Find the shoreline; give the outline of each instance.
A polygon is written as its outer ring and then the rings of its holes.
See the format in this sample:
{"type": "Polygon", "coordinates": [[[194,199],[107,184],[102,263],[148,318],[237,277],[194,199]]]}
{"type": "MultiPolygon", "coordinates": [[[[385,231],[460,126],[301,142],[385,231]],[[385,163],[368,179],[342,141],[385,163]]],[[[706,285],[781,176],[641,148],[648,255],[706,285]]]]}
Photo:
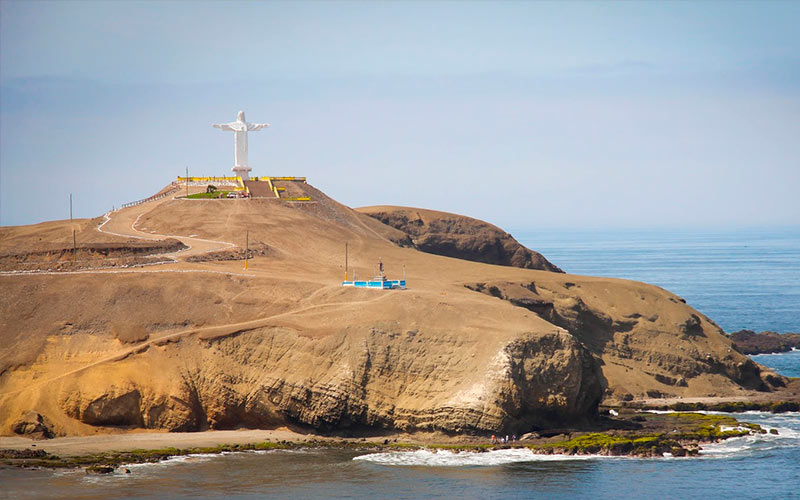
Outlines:
{"type": "Polygon", "coordinates": [[[621,408],[619,418],[606,419],[604,429],[565,429],[551,435],[527,434],[516,441],[495,445],[485,436],[449,436],[439,433],[392,433],[360,437],[342,437],[300,433],[288,429],[207,431],[194,433],[145,433],[141,432],[58,438],[36,441],[18,437],[0,437],[0,467],[71,469],[84,469],[88,473],[109,473],[130,464],[158,462],[178,456],[267,450],[320,449],[336,449],[377,452],[408,451],[427,449],[457,452],[485,452],[515,448],[525,448],[536,454],[549,455],[589,455],[642,457],[652,458],[665,456],[690,457],[699,456],[702,445],[748,435],[778,433],[773,429],[764,429],[758,425],[741,422],[730,416],[680,412],[656,414],[621,408]]]}
{"type": "Polygon", "coordinates": [[[742,413],[750,411],[758,411],[775,414],[791,412],[800,412],[800,402],[781,400],[772,401],[750,402],[735,398],[687,398],[683,399],[673,398],[659,400],[650,400],[639,402],[628,403],[620,406],[642,411],[653,410],[683,412],[696,412],[703,411],[733,413],[742,413]]]}

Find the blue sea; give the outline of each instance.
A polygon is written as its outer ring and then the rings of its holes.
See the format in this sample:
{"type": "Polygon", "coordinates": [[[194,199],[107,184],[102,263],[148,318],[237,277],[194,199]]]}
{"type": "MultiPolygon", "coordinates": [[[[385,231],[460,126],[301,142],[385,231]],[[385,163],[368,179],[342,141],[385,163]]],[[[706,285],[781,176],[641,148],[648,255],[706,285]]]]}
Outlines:
{"type": "MultiPolygon", "coordinates": [[[[402,499],[407,498],[512,499],[632,498],[777,499],[800,498],[800,413],[771,414],[752,411],[735,417],[779,431],[773,434],[737,438],[704,447],[699,458],[669,458],[647,459],[600,457],[538,456],[523,450],[502,450],[483,453],[461,453],[422,451],[371,453],[336,450],[295,450],[178,457],[156,464],[130,465],[131,475],[119,471],[109,476],[95,476],[73,471],[0,469],[0,498],[223,498],[246,499],[271,498],[310,498],[402,499]]],[[[677,293],[728,331],[744,329],[800,332],[800,228],[778,230],[687,231],[516,231],[515,236],[524,244],[539,251],[567,272],[634,279],[654,283],[677,293]]],[[[787,376],[800,376],[800,351],[753,358],[787,376]]]]}
{"type": "Polygon", "coordinates": [[[800,226],[768,229],[755,228],[703,230],[697,229],[673,230],[522,230],[511,232],[524,245],[539,252],[567,273],[622,278],[652,283],[683,297],[691,305],[712,319],[728,333],[744,329],[757,331],[800,332],[800,226]]]}

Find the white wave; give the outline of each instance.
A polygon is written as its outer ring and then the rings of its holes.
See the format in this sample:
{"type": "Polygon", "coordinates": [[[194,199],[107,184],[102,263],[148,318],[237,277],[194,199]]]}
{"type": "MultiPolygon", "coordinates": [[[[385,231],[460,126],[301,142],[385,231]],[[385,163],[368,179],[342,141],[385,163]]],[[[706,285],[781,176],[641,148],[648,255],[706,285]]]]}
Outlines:
{"type": "Polygon", "coordinates": [[[251,450],[246,450],[239,452],[234,453],[242,453],[263,455],[268,454],[304,454],[317,453],[322,450],[315,448],[294,448],[290,449],[276,448],[269,449],[251,450]]]}
{"type": "Polygon", "coordinates": [[[197,454],[179,455],[171,456],[167,458],[154,462],[132,463],[119,465],[117,470],[132,469],[167,466],[188,463],[204,462],[213,459],[221,454],[207,453],[195,453],[197,454]]]}
{"type": "Polygon", "coordinates": [[[209,459],[214,458],[221,455],[226,455],[234,452],[221,451],[220,453],[197,453],[185,455],[186,458],[190,460],[195,459],[209,459]]]}
{"type": "Polygon", "coordinates": [[[792,448],[800,446],[800,430],[770,426],[766,426],[762,423],[765,428],[771,428],[777,430],[778,434],[766,433],[764,434],[756,433],[746,436],[732,438],[719,442],[706,444],[702,445],[701,456],[709,458],[727,458],[735,455],[750,454],[759,454],[772,449],[792,447],[792,448]]]}
{"type": "Polygon", "coordinates": [[[491,466],[523,462],[548,461],[585,460],[601,458],[620,458],[594,455],[547,455],[537,454],[526,448],[513,448],[480,452],[474,452],[468,451],[456,452],[445,450],[433,450],[423,449],[411,451],[399,451],[375,453],[358,456],[352,460],[371,462],[383,465],[406,466],[443,466],[447,467],[468,466],[491,466]]]}
{"type": "Polygon", "coordinates": [[[797,347],[793,347],[788,351],[776,352],[762,353],[751,355],[750,356],[751,358],[755,358],[773,356],[778,356],[800,351],[800,349],[795,348],[797,347]]]}
{"type": "Polygon", "coordinates": [[[119,470],[150,467],[157,466],[177,465],[175,464],[203,462],[221,457],[230,456],[252,454],[285,453],[291,453],[296,454],[307,453],[314,449],[270,449],[268,450],[252,450],[230,451],[221,451],[217,453],[196,453],[184,455],[176,455],[154,462],[130,463],[119,464],[119,470]]]}
{"type": "Polygon", "coordinates": [[[763,429],[768,431],[766,434],[761,434],[760,437],[765,440],[794,441],[796,446],[800,446],[800,429],[787,428],[767,423],[762,422],[761,425],[763,429]],[[774,434],[769,431],[774,429],[778,434],[774,434]]]}
{"type": "Polygon", "coordinates": [[[705,410],[684,410],[680,411],[676,410],[654,410],[638,410],[639,413],[665,414],[678,413],[694,413],[708,415],[724,415],[733,417],[739,419],[744,415],[779,419],[784,418],[796,418],[800,417],[800,412],[788,412],[774,413],[769,411],[757,410],[749,410],[742,412],[728,412],[705,410]]]}
{"type": "Polygon", "coordinates": [[[706,443],[702,445],[700,455],[710,457],[727,457],[741,453],[750,450],[757,439],[757,436],[745,436],[741,437],[737,437],[714,443],[706,443]]]}
{"type": "Polygon", "coordinates": [[[800,430],[778,427],[774,427],[778,434],[776,437],[788,439],[800,440],[800,430]]]}
{"type": "Polygon", "coordinates": [[[720,442],[714,443],[703,444],[700,454],[702,458],[726,458],[751,454],[758,454],[771,449],[787,447],[787,443],[770,438],[769,435],[752,435],[741,437],[728,439],[720,442]]]}

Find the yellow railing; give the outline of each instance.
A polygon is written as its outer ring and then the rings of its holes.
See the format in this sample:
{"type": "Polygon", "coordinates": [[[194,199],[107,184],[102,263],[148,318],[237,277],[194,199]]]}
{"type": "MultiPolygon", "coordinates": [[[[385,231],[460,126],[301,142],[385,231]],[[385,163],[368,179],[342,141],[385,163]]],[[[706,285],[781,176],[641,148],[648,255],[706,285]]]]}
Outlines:
{"type": "Polygon", "coordinates": [[[272,176],[268,178],[271,180],[284,181],[293,181],[306,182],[306,177],[276,177],[272,176]]]}
{"type": "MultiPolygon", "coordinates": [[[[220,177],[216,177],[212,176],[208,177],[193,177],[189,176],[188,179],[189,182],[202,182],[225,181],[235,181],[241,182],[241,177],[237,176],[233,177],[228,177],[224,176],[220,177]]],[[[187,177],[183,177],[179,176],[177,178],[178,182],[185,182],[187,181],[187,177]]]]}
{"type": "MultiPolygon", "coordinates": [[[[187,179],[191,182],[227,181],[241,181],[241,177],[237,176],[209,176],[197,177],[191,176],[187,179]]],[[[301,177],[281,176],[277,177],[271,176],[265,176],[261,177],[254,177],[250,180],[259,181],[269,181],[273,180],[278,181],[291,181],[306,182],[306,177],[301,177]]],[[[178,176],[177,181],[186,183],[187,177],[178,176]]]]}
{"type": "MultiPolygon", "coordinates": [[[[286,187],[279,187],[274,185],[272,181],[283,181],[306,182],[306,177],[281,177],[263,176],[261,177],[254,177],[249,180],[261,182],[267,182],[270,190],[274,194],[276,198],[288,201],[309,201],[312,199],[308,196],[302,197],[297,197],[281,198],[280,192],[286,191],[286,187]]],[[[177,183],[195,182],[200,183],[225,182],[236,182],[239,187],[234,187],[234,191],[244,191],[251,194],[240,176],[223,176],[185,177],[177,176],[177,183]]],[[[139,204],[144,201],[150,201],[149,197],[148,199],[133,203],[139,204]]]]}
{"type": "Polygon", "coordinates": [[[138,205],[144,203],[161,199],[171,194],[179,189],[180,187],[177,183],[173,182],[167,190],[159,194],[153,195],[149,197],[139,200],[121,205],[121,208],[125,208],[138,205]]]}
{"type": "Polygon", "coordinates": [[[271,181],[271,179],[270,177],[266,177],[266,180],[270,189],[270,191],[274,194],[276,198],[280,198],[280,197],[274,186],[271,181]]]}

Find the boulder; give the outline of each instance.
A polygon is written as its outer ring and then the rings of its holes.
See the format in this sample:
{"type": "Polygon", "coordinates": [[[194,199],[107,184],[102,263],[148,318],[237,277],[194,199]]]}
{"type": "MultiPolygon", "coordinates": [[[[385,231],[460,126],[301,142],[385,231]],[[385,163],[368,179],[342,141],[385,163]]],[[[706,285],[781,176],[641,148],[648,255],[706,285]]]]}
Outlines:
{"type": "Polygon", "coordinates": [[[23,412],[19,419],[14,422],[11,427],[12,432],[19,435],[36,439],[50,439],[55,437],[52,423],[44,415],[32,410],[28,410],[23,412]]]}

